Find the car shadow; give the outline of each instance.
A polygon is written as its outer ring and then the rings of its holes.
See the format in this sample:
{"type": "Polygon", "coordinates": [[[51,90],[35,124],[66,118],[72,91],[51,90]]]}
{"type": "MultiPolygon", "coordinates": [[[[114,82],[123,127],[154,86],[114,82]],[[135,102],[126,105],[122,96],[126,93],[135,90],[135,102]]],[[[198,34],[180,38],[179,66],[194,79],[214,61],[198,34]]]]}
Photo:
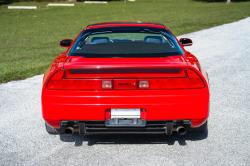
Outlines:
{"type": "Polygon", "coordinates": [[[195,132],[188,133],[184,135],[179,135],[175,132],[174,131],[172,135],[160,134],[156,134],[152,135],[148,134],[132,134],[128,135],[126,134],[94,135],[80,135],[77,133],[75,133],[71,136],[64,135],[60,135],[60,140],[64,142],[75,142],[75,146],[82,146],[83,142],[87,142],[87,145],[90,146],[104,144],[163,144],[174,145],[176,141],[177,143],[178,141],[179,145],[183,146],[187,145],[186,141],[197,141],[205,139],[208,137],[208,131],[206,130],[205,132],[199,133],[193,133],[195,132]]]}

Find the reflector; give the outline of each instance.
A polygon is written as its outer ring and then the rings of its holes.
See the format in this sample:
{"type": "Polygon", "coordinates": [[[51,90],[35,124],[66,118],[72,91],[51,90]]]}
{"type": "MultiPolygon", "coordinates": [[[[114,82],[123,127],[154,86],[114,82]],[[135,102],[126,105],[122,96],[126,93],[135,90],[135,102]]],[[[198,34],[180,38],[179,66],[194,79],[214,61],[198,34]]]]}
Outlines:
{"type": "Polygon", "coordinates": [[[110,109],[106,109],[105,112],[105,119],[111,119],[111,110],[110,109]]]}
{"type": "Polygon", "coordinates": [[[145,109],[141,109],[140,111],[141,115],[140,119],[146,119],[146,110],[145,109]]]}

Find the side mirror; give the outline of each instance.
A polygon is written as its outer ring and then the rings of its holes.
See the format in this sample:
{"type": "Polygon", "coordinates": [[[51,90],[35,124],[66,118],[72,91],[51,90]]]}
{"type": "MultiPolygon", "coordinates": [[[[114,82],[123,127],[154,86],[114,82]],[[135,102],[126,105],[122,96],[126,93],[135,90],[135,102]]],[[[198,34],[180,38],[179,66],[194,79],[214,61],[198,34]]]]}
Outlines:
{"type": "Polygon", "coordinates": [[[64,39],[60,41],[60,46],[63,47],[69,47],[73,41],[72,39],[64,39]]]}
{"type": "Polygon", "coordinates": [[[183,46],[192,46],[193,43],[191,39],[187,38],[182,38],[181,37],[180,42],[182,45],[183,46]]]}

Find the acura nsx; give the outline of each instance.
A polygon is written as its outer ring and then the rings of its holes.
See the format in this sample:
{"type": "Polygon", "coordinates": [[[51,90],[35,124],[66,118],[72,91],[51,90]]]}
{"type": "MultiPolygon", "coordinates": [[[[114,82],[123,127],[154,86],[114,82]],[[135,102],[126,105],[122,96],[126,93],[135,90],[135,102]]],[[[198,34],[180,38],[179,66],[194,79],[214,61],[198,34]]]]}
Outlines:
{"type": "Polygon", "coordinates": [[[98,23],[87,26],[74,40],[69,39],[65,39],[60,42],[60,47],[68,47],[65,52],[56,57],[44,75],[42,93],[42,111],[48,133],[53,134],[65,134],[70,135],[78,131],[80,135],[89,134],[164,134],[171,135],[173,131],[182,135],[188,132],[204,132],[207,128],[207,121],[209,114],[209,82],[208,75],[195,56],[191,52],[186,51],[184,47],[192,45],[192,40],[187,38],[177,39],[167,27],[159,23],[145,22],[105,22],[103,23],[98,23]]]}

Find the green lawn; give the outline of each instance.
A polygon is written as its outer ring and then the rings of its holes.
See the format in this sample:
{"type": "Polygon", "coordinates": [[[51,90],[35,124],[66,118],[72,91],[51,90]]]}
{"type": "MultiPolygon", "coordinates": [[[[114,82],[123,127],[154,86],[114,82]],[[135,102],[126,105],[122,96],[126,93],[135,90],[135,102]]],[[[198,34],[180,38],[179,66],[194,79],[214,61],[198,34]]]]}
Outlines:
{"type": "Polygon", "coordinates": [[[15,3],[10,5],[33,5],[38,6],[39,10],[8,10],[6,5],[0,6],[0,41],[2,42],[0,45],[0,83],[6,82],[12,80],[23,79],[34,75],[43,73],[48,67],[55,57],[67,49],[59,47],[59,42],[61,39],[68,38],[74,39],[81,30],[89,24],[98,22],[111,21],[143,21],[158,22],[167,26],[176,36],[187,33],[235,21],[250,16],[250,2],[230,3],[232,4],[220,3],[210,3],[196,2],[189,0],[138,0],[135,2],[111,2],[107,4],[91,4],[75,3],[75,7],[46,7],[47,3],[26,2],[22,3],[15,3]]]}

